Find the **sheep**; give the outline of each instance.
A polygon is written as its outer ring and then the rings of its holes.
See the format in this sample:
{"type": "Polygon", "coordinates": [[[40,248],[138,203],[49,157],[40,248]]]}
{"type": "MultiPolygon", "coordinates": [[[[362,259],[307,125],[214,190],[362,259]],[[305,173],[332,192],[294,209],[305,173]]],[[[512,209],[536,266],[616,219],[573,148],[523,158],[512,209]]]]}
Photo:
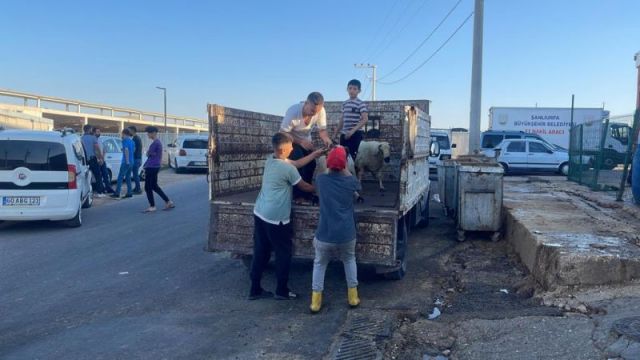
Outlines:
{"type": "Polygon", "coordinates": [[[357,177],[361,182],[365,171],[368,171],[374,175],[379,182],[379,190],[382,194],[385,190],[382,180],[382,170],[385,163],[390,163],[390,146],[388,142],[370,141],[362,141],[359,146],[358,153],[355,162],[355,166],[357,173],[357,177]]]}

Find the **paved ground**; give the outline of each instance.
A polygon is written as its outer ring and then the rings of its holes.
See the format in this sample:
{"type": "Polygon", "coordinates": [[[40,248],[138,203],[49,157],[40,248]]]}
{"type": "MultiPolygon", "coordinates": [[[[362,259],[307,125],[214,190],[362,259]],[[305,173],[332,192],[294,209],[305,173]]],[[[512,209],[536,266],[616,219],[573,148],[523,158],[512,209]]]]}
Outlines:
{"type": "MultiPolygon", "coordinates": [[[[176,175],[163,171],[161,181],[178,206],[174,211],[145,214],[138,212],[147,205],[142,196],[127,200],[103,200],[84,214],[84,225],[78,229],[66,229],[50,223],[1,225],[0,234],[0,359],[46,358],[51,359],[175,358],[256,359],[312,359],[329,357],[354,345],[351,341],[363,341],[358,349],[388,359],[422,359],[424,355],[446,354],[452,359],[594,359],[625,353],[632,360],[635,343],[611,335],[613,321],[639,313],[638,289],[600,289],[591,293],[534,294],[535,289],[522,266],[504,242],[492,243],[482,237],[458,244],[452,220],[443,217],[433,202],[431,226],[410,235],[408,275],[401,281],[384,281],[362,268],[360,272],[362,306],[355,310],[348,310],[342,268],[336,264],[330,266],[326,279],[325,305],[321,314],[313,316],[307,313],[311,263],[294,263],[290,286],[304,297],[300,300],[279,302],[274,300],[246,301],[248,273],[240,261],[229,259],[227,255],[202,252],[208,229],[207,185],[203,175],[176,175]],[[436,306],[443,314],[434,320],[427,318],[436,306]],[[586,314],[577,313],[578,303],[586,305],[586,314]]],[[[265,281],[266,288],[274,287],[273,273],[268,272],[265,281]]]]}

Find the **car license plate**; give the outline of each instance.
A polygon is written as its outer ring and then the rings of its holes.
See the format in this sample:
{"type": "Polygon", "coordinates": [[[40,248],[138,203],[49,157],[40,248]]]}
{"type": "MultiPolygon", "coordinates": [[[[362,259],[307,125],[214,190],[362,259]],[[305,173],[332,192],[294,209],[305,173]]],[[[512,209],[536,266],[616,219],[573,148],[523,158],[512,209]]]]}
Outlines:
{"type": "Polygon", "coordinates": [[[4,196],[2,202],[3,206],[40,206],[40,197],[26,196],[4,196]]]}

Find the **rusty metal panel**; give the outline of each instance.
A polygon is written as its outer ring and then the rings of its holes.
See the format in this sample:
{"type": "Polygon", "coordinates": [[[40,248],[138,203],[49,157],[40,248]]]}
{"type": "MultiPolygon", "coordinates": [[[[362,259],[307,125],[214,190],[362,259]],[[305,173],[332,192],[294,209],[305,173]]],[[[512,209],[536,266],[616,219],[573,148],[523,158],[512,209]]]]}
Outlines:
{"type": "MultiPolygon", "coordinates": [[[[238,254],[251,255],[253,250],[253,230],[254,224],[253,205],[227,204],[219,204],[211,203],[210,233],[207,250],[212,251],[228,251],[238,254]]],[[[395,241],[397,229],[397,213],[392,211],[381,213],[367,211],[356,213],[357,233],[356,255],[359,262],[378,265],[393,265],[395,261],[395,241]]],[[[319,214],[317,207],[300,207],[294,206],[292,214],[294,257],[299,258],[313,258],[314,252],[312,242],[316,231],[319,214]]]]}

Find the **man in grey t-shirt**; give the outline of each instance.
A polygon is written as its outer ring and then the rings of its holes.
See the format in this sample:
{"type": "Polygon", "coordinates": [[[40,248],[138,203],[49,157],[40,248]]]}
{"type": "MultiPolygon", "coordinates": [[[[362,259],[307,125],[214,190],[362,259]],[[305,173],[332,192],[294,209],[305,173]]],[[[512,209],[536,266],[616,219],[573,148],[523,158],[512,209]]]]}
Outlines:
{"type": "MultiPolygon", "coordinates": [[[[287,111],[281,123],[280,131],[290,134],[293,139],[293,151],[288,159],[297,160],[302,158],[313,152],[314,146],[312,142],[311,133],[314,128],[318,128],[320,138],[327,147],[332,143],[326,130],[327,124],[326,113],[324,107],[324,97],[318,92],[312,92],[308,96],[306,101],[292,105],[287,111]]],[[[299,168],[298,170],[303,180],[309,183],[313,182],[312,181],[316,165],[315,160],[299,168]]],[[[294,199],[308,198],[312,194],[305,193],[294,187],[293,194],[294,199]]]]}
{"type": "Polygon", "coordinates": [[[95,180],[95,190],[98,197],[104,197],[104,188],[102,182],[98,180],[102,178],[100,168],[104,161],[99,142],[97,138],[92,133],[93,127],[87,124],[83,126],[84,133],[81,138],[81,140],[89,166],[95,180]]]}

